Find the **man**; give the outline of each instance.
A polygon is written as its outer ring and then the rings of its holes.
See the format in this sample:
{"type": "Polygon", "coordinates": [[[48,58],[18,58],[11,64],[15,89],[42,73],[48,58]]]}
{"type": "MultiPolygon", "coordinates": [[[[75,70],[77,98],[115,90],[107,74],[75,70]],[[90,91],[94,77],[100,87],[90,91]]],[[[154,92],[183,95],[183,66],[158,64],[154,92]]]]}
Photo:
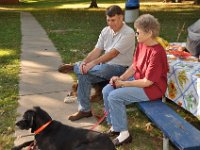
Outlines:
{"type": "Polygon", "coordinates": [[[131,65],[135,46],[135,35],[133,29],[127,26],[123,21],[123,11],[118,5],[114,5],[107,8],[106,13],[106,17],[108,26],[102,30],[96,45],[94,49],[89,53],[85,59],[81,62],[76,63],[74,67],[74,71],[77,75],[78,79],[78,85],[77,98],[79,107],[78,108],[78,112],[69,116],[68,119],[72,121],[75,121],[85,117],[91,117],[92,115],[90,105],[90,93],[92,84],[97,83],[104,81],[108,81],[112,76],[118,76],[125,72],[126,69],[131,65]]]}

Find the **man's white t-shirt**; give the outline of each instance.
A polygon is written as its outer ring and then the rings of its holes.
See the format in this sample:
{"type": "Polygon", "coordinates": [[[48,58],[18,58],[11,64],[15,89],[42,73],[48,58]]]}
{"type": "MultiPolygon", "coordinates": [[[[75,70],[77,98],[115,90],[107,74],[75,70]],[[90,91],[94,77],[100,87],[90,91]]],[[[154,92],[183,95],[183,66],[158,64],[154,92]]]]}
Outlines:
{"type": "Polygon", "coordinates": [[[106,51],[104,52],[106,53],[113,49],[113,48],[120,52],[120,54],[108,62],[106,63],[111,64],[115,64],[125,66],[130,66],[132,63],[133,55],[135,48],[135,34],[133,29],[124,23],[122,27],[119,31],[115,33],[109,26],[106,27],[102,30],[96,45],[95,48],[99,48],[106,51]]]}

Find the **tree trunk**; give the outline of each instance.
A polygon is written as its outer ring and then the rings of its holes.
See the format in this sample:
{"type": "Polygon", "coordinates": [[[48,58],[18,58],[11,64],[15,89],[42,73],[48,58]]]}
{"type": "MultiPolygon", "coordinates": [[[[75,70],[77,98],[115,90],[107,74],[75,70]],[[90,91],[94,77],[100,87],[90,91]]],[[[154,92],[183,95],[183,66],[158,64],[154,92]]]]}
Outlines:
{"type": "Polygon", "coordinates": [[[0,4],[15,4],[19,3],[19,0],[0,0],[0,4]]]}
{"type": "Polygon", "coordinates": [[[90,4],[89,8],[98,8],[96,1],[97,0],[91,0],[91,4],[90,4]]]}
{"type": "Polygon", "coordinates": [[[200,5],[200,0],[195,0],[194,4],[199,5],[200,5]]]}
{"type": "Polygon", "coordinates": [[[173,3],[181,3],[183,1],[181,0],[172,0],[173,3]]]}

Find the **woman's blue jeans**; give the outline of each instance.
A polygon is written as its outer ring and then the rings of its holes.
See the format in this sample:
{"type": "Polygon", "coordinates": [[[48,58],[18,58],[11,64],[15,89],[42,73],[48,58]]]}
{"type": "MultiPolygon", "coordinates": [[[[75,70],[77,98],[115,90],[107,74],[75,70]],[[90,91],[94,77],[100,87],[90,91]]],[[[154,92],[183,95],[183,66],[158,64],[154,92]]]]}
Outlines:
{"type": "Polygon", "coordinates": [[[127,67],[122,66],[118,65],[102,64],[97,65],[92,68],[87,74],[81,74],[79,67],[81,63],[82,62],[77,62],[74,67],[74,71],[77,75],[78,79],[78,86],[77,95],[78,103],[79,107],[78,110],[86,112],[91,110],[90,105],[90,94],[92,86],[92,84],[110,80],[111,77],[114,76],[119,76],[125,72],[127,68],[127,67]]]}
{"type": "MultiPolygon", "coordinates": [[[[149,99],[142,88],[134,87],[126,87],[114,89],[109,83],[108,85],[103,88],[103,95],[105,110],[108,114],[107,119],[107,123],[113,127],[114,131],[119,132],[128,130],[128,126],[126,109],[126,105],[130,104],[135,102],[148,101],[149,99]]],[[[134,80],[132,77],[130,80],[134,80]]]]}

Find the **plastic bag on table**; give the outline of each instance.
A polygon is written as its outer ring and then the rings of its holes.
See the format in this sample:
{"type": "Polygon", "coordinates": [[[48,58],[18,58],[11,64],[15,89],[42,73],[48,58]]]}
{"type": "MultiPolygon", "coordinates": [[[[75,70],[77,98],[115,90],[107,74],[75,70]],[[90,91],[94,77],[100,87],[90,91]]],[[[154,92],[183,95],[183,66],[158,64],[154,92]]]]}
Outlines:
{"type": "Polygon", "coordinates": [[[200,18],[199,20],[195,22],[195,23],[188,27],[188,35],[187,39],[186,48],[193,56],[198,57],[200,56],[200,18]]]}

